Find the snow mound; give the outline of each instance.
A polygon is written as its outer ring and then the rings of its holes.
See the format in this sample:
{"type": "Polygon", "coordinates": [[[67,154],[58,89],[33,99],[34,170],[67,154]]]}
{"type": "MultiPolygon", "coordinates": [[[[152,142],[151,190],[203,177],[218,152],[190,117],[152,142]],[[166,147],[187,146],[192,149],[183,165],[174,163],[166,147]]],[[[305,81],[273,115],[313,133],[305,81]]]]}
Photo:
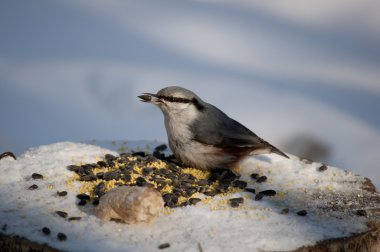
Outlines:
{"type": "Polygon", "coordinates": [[[165,251],[199,251],[200,246],[204,251],[254,251],[293,250],[299,247],[313,244],[321,240],[346,236],[367,230],[367,222],[378,218],[375,209],[380,208],[379,193],[367,190],[369,182],[365,178],[343,170],[291,156],[287,159],[274,155],[264,155],[247,158],[240,166],[241,180],[245,180],[250,188],[254,188],[258,192],[269,189],[277,191],[276,196],[255,200],[255,194],[248,192],[238,192],[231,195],[219,195],[197,205],[166,210],[154,223],[129,225],[113,222],[105,222],[95,217],[92,206],[77,206],[79,183],[67,184],[68,179],[74,174],[66,169],[69,164],[94,162],[107,153],[117,155],[116,152],[93,145],[64,142],[31,149],[15,160],[6,157],[0,161],[0,201],[0,224],[7,234],[19,235],[40,243],[47,243],[53,247],[68,251],[156,251],[160,244],[169,243],[170,247],[165,251]],[[228,203],[228,198],[243,197],[245,202],[238,208],[232,208],[228,203]],[[250,177],[253,172],[268,178],[266,182],[260,183],[250,177]],[[59,241],[56,236],[60,232],[66,234],[67,240],[59,241]],[[51,235],[43,235],[42,227],[48,227],[51,231],[51,235]],[[43,174],[43,179],[32,179],[32,173],[43,174]],[[55,211],[63,211],[69,214],[66,219],[60,216],[55,211]],[[67,196],[59,197],[56,191],[68,191],[67,196]],[[367,216],[360,216],[357,211],[364,209],[367,216]],[[81,220],[69,221],[69,217],[81,217],[81,220]],[[39,187],[34,190],[27,189],[34,184],[39,187]]]}

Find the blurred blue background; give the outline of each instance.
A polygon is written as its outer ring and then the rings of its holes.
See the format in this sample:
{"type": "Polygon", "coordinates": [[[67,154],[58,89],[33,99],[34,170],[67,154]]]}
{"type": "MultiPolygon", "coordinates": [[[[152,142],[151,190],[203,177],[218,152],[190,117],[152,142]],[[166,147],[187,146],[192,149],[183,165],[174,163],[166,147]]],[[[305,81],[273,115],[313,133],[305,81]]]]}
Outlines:
{"type": "Polygon", "coordinates": [[[155,92],[168,85],[178,85],[191,89],[205,100],[215,105],[265,139],[289,153],[312,158],[369,176],[380,186],[380,139],[380,2],[368,0],[359,1],[345,0],[326,1],[322,0],[291,0],[284,4],[277,1],[214,0],[194,1],[77,1],[38,0],[32,1],[0,0],[0,104],[1,108],[0,137],[0,152],[10,150],[20,153],[31,147],[60,141],[119,140],[166,140],[162,114],[158,109],[139,102],[136,96],[143,92],[155,92]]]}

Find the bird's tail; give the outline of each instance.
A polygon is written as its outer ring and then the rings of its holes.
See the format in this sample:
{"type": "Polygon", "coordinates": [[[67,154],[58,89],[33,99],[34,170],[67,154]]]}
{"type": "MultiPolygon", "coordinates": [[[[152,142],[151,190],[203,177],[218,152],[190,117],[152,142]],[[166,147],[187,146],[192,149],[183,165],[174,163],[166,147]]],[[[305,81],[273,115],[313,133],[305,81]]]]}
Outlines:
{"type": "Polygon", "coordinates": [[[270,152],[273,153],[280,155],[289,159],[289,155],[288,157],[286,154],[275,147],[271,145],[270,146],[270,152]]]}
{"type": "Polygon", "coordinates": [[[289,159],[289,155],[288,157],[284,152],[281,151],[277,148],[265,141],[261,139],[259,140],[261,140],[259,145],[254,147],[256,148],[249,154],[251,155],[266,154],[270,153],[274,153],[282,156],[289,159]]]}
{"type": "Polygon", "coordinates": [[[266,145],[266,147],[269,151],[270,153],[274,153],[282,156],[289,159],[289,156],[288,156],[283,152],[279,150],[279,149],[274,146],[263,140],[262,140],[264,145],[266,145]]]}

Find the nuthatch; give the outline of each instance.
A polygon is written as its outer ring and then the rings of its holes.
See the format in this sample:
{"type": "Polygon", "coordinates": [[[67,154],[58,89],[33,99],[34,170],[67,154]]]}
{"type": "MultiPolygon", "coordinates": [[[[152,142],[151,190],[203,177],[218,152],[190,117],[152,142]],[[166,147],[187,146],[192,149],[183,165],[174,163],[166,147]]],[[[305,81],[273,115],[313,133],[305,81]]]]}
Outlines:
{"type": "Polygon", "coordinates": [[[166,129],[168,137],[169,145],[176,158],[184,164],[190,166],[203,169],[224,168],[231,168],[246,156],[251,155],[269,153],[275,153],[287,158],[289,158],[286,154],[262,139],[250,130],[238,122],[229,117],[223,112],[214,106],[205,102],[194,93],[187,89],[175,86],[162,88],[157,94],[148,93],[144,93],[138,97],[144,102],[148,102],[157,105],[162,111],[164,115],[166,129]]]}

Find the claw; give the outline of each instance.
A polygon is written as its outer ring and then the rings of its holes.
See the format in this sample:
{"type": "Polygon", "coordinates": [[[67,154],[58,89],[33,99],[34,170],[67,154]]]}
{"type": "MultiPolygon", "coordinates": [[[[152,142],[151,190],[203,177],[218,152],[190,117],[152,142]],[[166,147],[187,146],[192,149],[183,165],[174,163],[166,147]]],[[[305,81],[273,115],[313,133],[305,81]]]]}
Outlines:
{"type": "Polygon", "coordinates": [[[16,161],[16,156],[11,152],[5,152],[1,154],[0,155],[0,159],[4,158],[5,157],[10,156],[14,158],[16,161]]]}

